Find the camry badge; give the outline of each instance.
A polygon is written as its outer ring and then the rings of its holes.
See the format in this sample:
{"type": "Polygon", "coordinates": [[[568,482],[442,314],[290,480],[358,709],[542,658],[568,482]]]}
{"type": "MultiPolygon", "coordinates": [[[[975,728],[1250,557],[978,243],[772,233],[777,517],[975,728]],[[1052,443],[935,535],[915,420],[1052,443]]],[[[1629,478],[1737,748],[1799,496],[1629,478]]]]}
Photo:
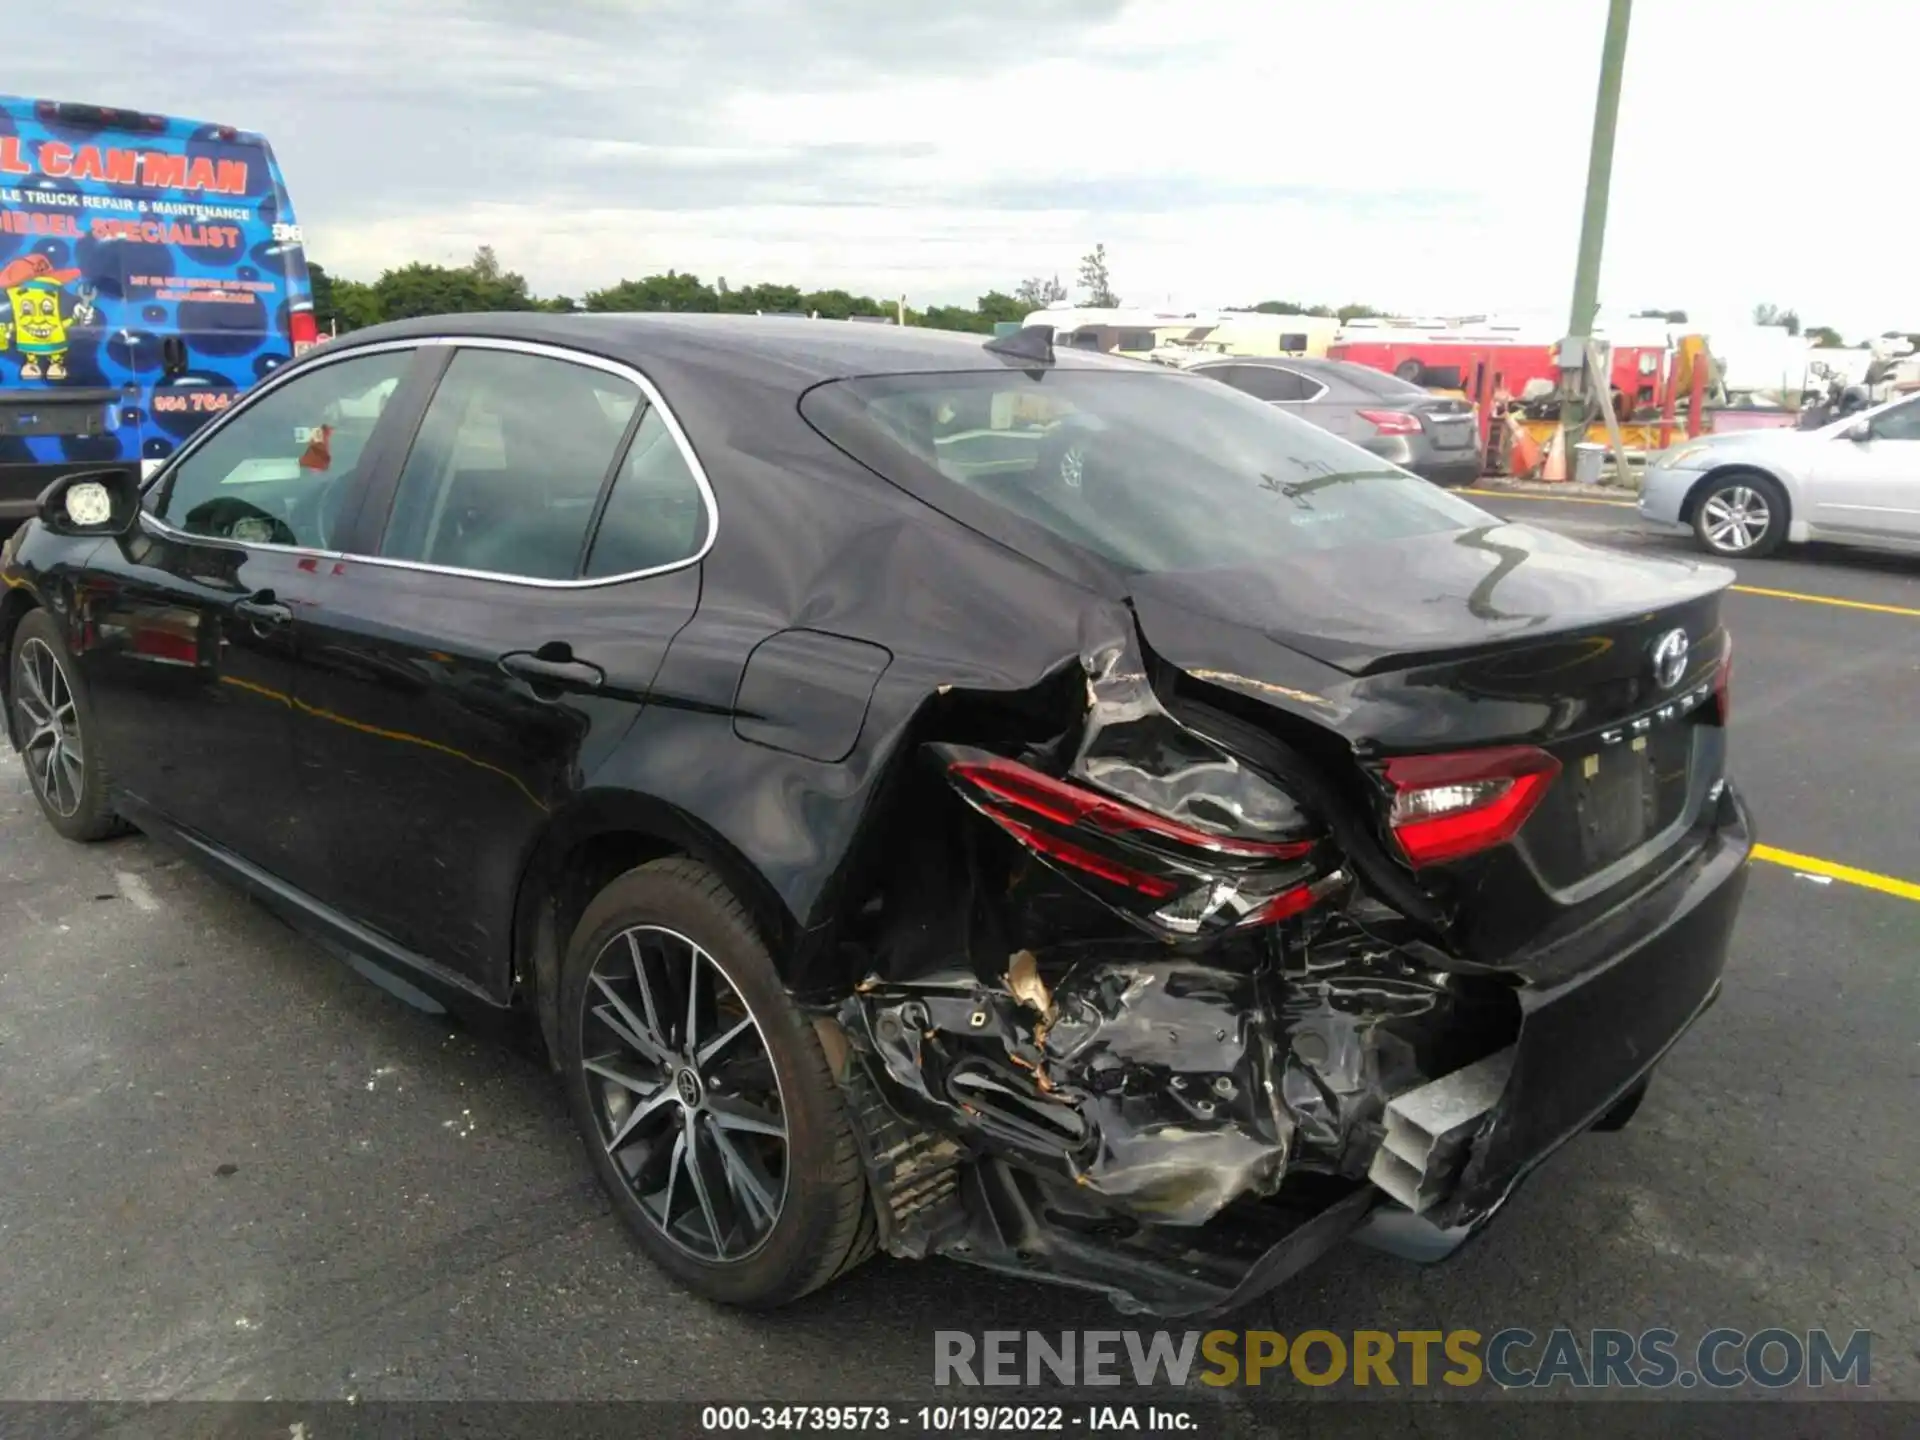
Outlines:
{"type": "Polygon", "coordinates": [[[1667,632],[1656,641],[1651,652],[1651,661],[1655,680],[1661,689],[1671,689],[1678,684],[1686,671],[1689,655],[1689,641],[1684,629],[1675,629],[1667,632]]]}

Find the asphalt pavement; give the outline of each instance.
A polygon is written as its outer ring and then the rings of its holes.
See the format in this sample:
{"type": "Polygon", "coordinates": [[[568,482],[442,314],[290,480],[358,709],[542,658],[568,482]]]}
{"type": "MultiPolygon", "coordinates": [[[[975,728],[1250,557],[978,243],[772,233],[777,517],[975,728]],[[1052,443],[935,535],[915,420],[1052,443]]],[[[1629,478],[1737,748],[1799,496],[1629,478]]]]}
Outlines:
{"type": "MultiPolygon", "coordinates": [[[[139,837],[84,848],[59,841],[40,821],[17,763],[0,764],[0,1398],[599,1399],[955,1399],[932,1386],[933,1331],[1130,1327],[1098,1300],[992,1277],[949,1262],[878,1262],[786,1312],[761,1317],[713,1308],[674,1289],[641,1258],[596,1190],[553,1082],[529,1060],[405,1008],[238,896],[139,837]]],[[[1358,1248],[1338,1252],[1231,1324],[1280,1330],[1620,1327],[1873,1330],[1872,1393],[1920,1401],[1920,1126],[1920,836],[1912,790],[1920,770],[1920,561],[1828,550],[1742,566],[1726,612],[1735,635],[1734,766],[1774,857],[1755,866],[1722,1001],[1671,1054],[1631,1127],[1574,1141],[1454,1261],[1428,1270],[1358,1248]]],[[[1684,539],[1647,532],[1628,508],[1480,494],[1495,512],[1647,553],[1691,553],[1684,539]]]]}

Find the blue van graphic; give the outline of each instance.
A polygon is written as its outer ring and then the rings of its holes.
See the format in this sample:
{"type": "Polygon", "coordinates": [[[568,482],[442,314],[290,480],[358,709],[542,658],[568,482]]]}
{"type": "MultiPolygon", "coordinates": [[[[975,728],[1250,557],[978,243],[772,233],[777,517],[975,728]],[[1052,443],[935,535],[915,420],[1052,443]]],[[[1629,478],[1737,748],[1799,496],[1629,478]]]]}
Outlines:
{"type": "Polygon", "coordinates": [[[198,427],[230,406],[237,394],[317,340],[301,232],[278,166],[264,138],[226,126],[97,106],[0,97],[0,532],[30,513],[41,489],[64,473],[121,464],[149,473],[198,427]]]}

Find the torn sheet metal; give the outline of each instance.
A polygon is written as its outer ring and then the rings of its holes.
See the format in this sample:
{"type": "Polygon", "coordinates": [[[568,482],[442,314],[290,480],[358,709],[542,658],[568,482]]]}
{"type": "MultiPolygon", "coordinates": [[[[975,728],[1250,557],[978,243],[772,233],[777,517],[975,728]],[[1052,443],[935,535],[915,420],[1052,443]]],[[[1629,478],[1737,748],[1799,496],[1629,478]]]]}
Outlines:
{"type": "Polygon", "coordinates": [[[1110,635],[1098,633],[1083,640],[1082,665],[1087,677],[1087,707],[1069,773],[1099,788],[1175,820],[1214,834],[1251,839],[1298,839],[1317,834],[1320,827],[1295,800],[1228,752],[1181,724],[1164,709],[1150,682],[1138,636],[1130,618],[1110,635]]]}
{"type": "Polygon", "coordinates": [[[1276,1044],[1255,977],[1192,963],[1099,966],[1064,978],[1058,990],[1059,1016],[1047,1030],[1043,1070],[1053,1078],[1053,1094],[1075,1099],[1086,1121],[1091,1143],[1066,1158],[1075,1181],[1163,1223],[1198,1225],[1240,1196],[1273,1194],[1284,1174],[1293,1132],[1273,1082],[1276,1044]]]}
{"type": "Polygon", "coordinates": [[[1179,1254],[1239,1275],[1259,1256],[1293,1256],[1283,1238],[1339,1210],[1339,1229],[1352,1227],[1380,1194],[1366,1179],[1386,1132],[1388,1102],[1510,1043],[1517,1018],[1503,981],[1439,971],[1418,927],[1375,900],[1345,867],[1326,868],[1328,821],[1216,741],[1174,718],[1161,703],[1130,615],[1101,613],[1082,647],[1085,711],[1046,740],[1009,752],[934,740],[925,749],[959,796],[993,825],[919,834],[872,939],[871,970],[837,1012],[876,1087],[910,1132],[951,1138],[961,1149],[941,1151],[939,1223],[923,1220],[897,1165],[878,1178],[899,1253],[943,1252],[1012,1269],[1046,1262],[1061,1281],[1132,1296],[1140,1285],[1163,1292],[1158,1303],[1189,1303],[1179,1254]],[[1174,879],[1200,895],[1211,880],[1305,888],[1310,903],[1288,924],[1174,926],[1171,900],[1125,893],[1128,883],[1174,879]],[[1122,829],[1047,789],[1062,777],[1186,827],[1186,834],[1122,829]],[[954,1238],[952,1180],[978,1191],[965,1238],[954,1238]],[[995,1225],[1031,1211],[1008,1235],[995,1225]]]}
{"type": "Polygon", "coordinates": [[[889,1080],[985,1144],[1049,1169],[1137,1214],[1166,1224],[1199,1226],[1239,1196],[1272,1194],[1284,1174],[1294,1128],[1281,1108],[1275,1077],[1276,1043],[1255,976],[1186,962],[1145,959],[1078,965],[1051,985],[1052,1022],[1043,1008],[970,981],[947,988],[874,988],[847,1002],[859,1012],[850,1028],[868,1036],[889,1080]]]}
{"type": "Polygon", "coordinates": [[[1388,1101],[1474,1061],[1510,1042],[1518,1024],[1518,1009],[1504,983],[1430,969],[1413,954],[1370,933],[1345,916],[1334,917],[1288,955],[1277,987],[1281,998],[1278,1026],[1286,1050],[1280,1080],[1283,1106],[1300,1131],[1296,1163],[1352,1178],[1365,1176],[1384,1135],[1388,1101]]]}

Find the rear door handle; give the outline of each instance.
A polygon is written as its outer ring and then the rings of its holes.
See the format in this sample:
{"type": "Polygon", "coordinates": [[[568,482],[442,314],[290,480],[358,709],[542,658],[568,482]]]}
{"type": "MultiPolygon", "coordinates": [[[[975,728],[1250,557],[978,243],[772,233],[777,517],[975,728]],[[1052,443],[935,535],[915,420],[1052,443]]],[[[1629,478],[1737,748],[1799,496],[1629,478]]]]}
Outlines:
{"type": "Polygon", "coordinates": [[[542,647],[548,653],[530,652],[514,652],[503,656],[499,663],[507,673],[541,686],[596,690],[604,684],[606,673],[598,666],[570,658],[571,651],[567,651],[567,658],[560,658],[555,652],[566,647],[542,647]]]}
{"type": "Polygon", "coordinates": [[[276,601],[272,590],[263,590],[234,603],[233,610],[236,615],[257,626],[283,627],[290,624],[293,617],[290,607],[276,601]]]}

